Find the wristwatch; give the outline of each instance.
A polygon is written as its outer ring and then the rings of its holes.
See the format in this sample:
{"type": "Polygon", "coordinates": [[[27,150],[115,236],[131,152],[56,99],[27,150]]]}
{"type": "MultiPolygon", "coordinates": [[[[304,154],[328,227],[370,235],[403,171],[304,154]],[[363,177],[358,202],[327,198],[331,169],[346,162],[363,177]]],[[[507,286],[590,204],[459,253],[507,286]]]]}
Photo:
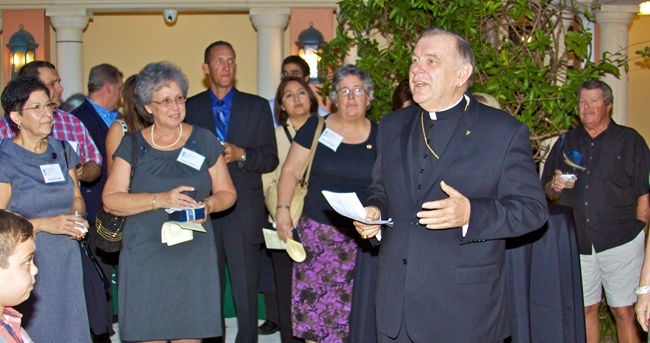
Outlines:
{"type": "Polygon", "coordinates": [[[237,162],[237,164],[239,168],[243,168],[247,158],[246,153],[247,152],[244,152],[240,159],[241,160],[237,162]]]}

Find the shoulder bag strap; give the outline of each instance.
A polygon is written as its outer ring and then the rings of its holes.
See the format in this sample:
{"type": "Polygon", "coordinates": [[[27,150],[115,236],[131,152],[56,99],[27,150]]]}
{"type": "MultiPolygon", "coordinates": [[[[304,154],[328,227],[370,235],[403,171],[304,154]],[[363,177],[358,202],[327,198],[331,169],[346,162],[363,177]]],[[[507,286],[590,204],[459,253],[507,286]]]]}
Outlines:
{"type": "Polygon", "coordinates": [[[130,175],[128,192],[130,193],[131,187],[131,185],[135,172],[137,160],[138,148],[137,149],[138,143],[137,134],[136,132],[132,132],[128,134],[131,136],[132,146],[132,152],[131,156],[132,158],[131,171],[130,175]]]}
{"type": "Polygon", "coordinates": [[[307,185],[310,175],[312,165],[315,152],[318,146],[318,140],[323,131],[324,123],[324,119],[320,116],[318,116],[318,124],[314,134],[314,137],[311,145],[310,152],[307,163],[303,169],[303,176],[301,181],[300,181],[302,185],[307,185]]]}
{"type": "MultiPolygon", "coordinates": [[[[65,146],[65,144],[63,140],[60,140],[63,151],[64,156],[64,160],[66,168],[66,172],[69,172],[68,168],[67,153],[65,146]]],[[[49,142],[48,143],[49,145],[49,142]]]]}
{"type": "Polygon", "coordinates": [[[287,127],[288,126],[283,126],[283,129],[286,135],[288,140],[290,143],[293,142],[293,138],[290,133],[287,127]]]}

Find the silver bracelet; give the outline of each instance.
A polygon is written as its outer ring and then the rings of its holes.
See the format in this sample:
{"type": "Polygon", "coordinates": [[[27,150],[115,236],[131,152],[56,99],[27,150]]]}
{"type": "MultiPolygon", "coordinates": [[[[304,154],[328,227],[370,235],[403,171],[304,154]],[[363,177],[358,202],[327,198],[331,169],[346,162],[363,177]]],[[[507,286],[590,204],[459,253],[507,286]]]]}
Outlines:
{"type": "Polygon", "coordinates": [[[634,294],[638,296],[638,295],[642,295],[650,293],[650,286],[641,286],[634,289],[634,294]]]}

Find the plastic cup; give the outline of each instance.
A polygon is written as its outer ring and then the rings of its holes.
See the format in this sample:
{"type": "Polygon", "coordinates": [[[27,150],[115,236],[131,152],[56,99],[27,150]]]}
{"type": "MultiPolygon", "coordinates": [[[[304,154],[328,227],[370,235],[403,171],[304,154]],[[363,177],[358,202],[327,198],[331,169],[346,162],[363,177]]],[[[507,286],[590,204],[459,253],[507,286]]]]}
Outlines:
{"type": "Polygon", "coordinates": [[[577,177],[573,174],[562,174],[561,176],[562,178],[565,182],[565,189],[570,189],[574,188],[575,182],[577,179],[577,177]]]}
{"type": "Polygon", "coordinates": [[[79,226],[78,230],[79,229],[82,233],[87,233],[88,231],[85,226],[86,216],[87,218],[87,212],[73,211],[70,213],[76,217],[81,218],[81,220],[76,222],[79,226]]]}

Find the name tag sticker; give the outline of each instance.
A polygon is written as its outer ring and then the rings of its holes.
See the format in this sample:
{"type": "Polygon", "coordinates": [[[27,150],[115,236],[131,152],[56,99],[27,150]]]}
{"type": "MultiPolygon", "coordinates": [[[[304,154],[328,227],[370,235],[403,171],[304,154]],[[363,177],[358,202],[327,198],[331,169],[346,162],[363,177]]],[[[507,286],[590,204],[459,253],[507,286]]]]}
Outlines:
{"type": "Polygon", "coordinates": [[[342,136],[328,128],[326,128],[323,132],[318,141],[332,150],[336,152],[336,151],[338,147],[341,143],[343,139],[343,136],[342,136]]]}
{"type": "Polygon", "coordinates": [[[63,173],[59,164],[48,164],[44,165],[40,165],[41,172],[45,182],[46,183],[64,182],[65,180],[63,173]]]}
{"type": "Polygon", "coordinates": [[[205,158],[204,156],[193,151],[185,148],[183,148],[178,156],[177,161],[193,168],[197,170],[200,170],[205,158]]]}
{"type": "Polygon", "coordinates": [[[79,155],[79,143],[75,141],[67,141],[71,146],[77,155],[79,155]]]}

